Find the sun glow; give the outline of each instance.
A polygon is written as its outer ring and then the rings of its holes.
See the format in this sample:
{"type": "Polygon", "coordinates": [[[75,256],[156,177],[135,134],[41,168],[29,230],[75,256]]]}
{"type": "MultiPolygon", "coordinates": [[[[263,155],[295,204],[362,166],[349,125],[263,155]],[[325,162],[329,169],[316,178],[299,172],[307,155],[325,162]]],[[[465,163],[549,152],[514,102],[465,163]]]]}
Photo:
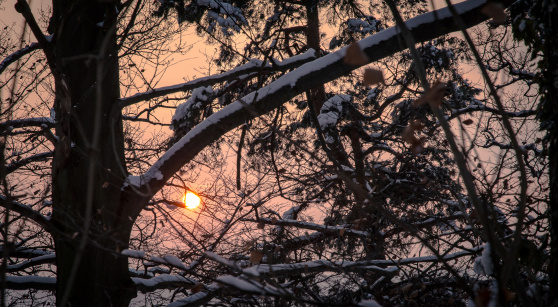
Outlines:
{"type": "Polygon", "coordinates": [[[186,208],[191,209],[193,209],[199,206],[201,202],[201,200],[199,196],[194,193],[190,191],[188,191],[185,195],[183,199],[184,205],[185,203],[186,208]]]}

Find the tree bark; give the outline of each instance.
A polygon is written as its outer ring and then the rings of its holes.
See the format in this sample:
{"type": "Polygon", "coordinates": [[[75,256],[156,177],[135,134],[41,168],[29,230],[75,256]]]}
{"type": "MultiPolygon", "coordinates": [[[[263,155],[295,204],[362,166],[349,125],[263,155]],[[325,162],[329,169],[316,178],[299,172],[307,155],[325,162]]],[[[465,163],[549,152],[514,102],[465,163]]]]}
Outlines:
{"type": "Polygon", "coordinates": [[[57,304],[72,306],[128,306],[131,299],[137,295],[128,273],[128,262],[126,257],[117,256],[118,251],[127,248],[133,220],[121,217],[120,210],[123,197],[121,189],[125,175],[120,170],[125,169],[123,145],[122,123],[120,119],[116,120],[115,135],[111,134],[109,114],[113,103],[119,98],[119,72],[115,31],[117,12],[115,2],[53,0],[53,15],[49,29],[54,34],[53,49],[56,61],[56,67],[63,77],[55,79],[56,95],[54,106],[57,121],[56,132],[58,140],[53,161],[53,221],[62,230],[54,235],[57,260],[57,304]],[[79,244],[83,237],[88,214],[86,206],[90,173],[94,175],[90,225],[85,246],[79,244]],[[101,104],[100,120],[96,122],[94,118],[97,103],[101,104]],[[100,138],[99,146],[95,147],[93,139],[96,128],[100,138]],[[100,75],[102,82],[97,84],[100,75]]]}
{"type": "MultiPolygon", "coordinates": [[[[320,48],[319,11],[318,5],[318,1],[313,0],[309,0],[306,5],[307,21],[307,31],[306,35],[307,39],[307,44],[308,48],[313,48],[316,52],[316,56],[319,57],[321,56],[320,48]]],[[[323,84],[318,86],[307,91],[306,93],[309,107],[313,107],[315,112],[319,115],[322,106],[326,99],[325,87],[323,84]]]]}
{"type": "Polygon", "coordinates": [[[555,3],[547,5],[539,1],[540,8],[543,15],[542,21],[546,27],[545,32],[546,33],[544,46],[545,64],[542,69],[544,83],[543,87],[546,91],[540,108],[541,116],[547,123],[549,140],[548,141],[549,169],[549,182],[550,236],[550,263],[548,271],[550,279],[550,290],[549,306],[558,306],[558,292],[551,289],[558,289],[558,126],[558,51],[555,46],[558,44],[558,31],[556,28],[556,18],[558,14],[558,7],[555,3]]]}

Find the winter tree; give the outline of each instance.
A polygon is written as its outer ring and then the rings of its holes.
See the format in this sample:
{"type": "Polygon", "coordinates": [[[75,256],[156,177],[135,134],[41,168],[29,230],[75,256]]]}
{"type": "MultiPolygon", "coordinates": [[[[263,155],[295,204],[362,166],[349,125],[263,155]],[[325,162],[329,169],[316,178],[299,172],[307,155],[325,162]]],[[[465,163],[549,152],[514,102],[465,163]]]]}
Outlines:
{"type": "Polygon", "coordinates": [[[1,174],[2,304],[40,304],[52,302],[60,306],[194,305],[324,305],[328,306],[425,305],[550,305],[555,302],[556,234],[550,226],[556,223],[555,186],[556,179],[554,115],[556,56],[552,47],[555,6],[534,0],[492,2],[472,0],[453,5],[450,1],[293,1],[183,1],[53,1],[49,11],[35,15],[25,0],[14,3],[32,37],[8,25],[0,35],[2,163],[1,174]],[[160,87],[161,76],[172,70],[175,56],[188,56],[191,29],[217,52],[207,55],[205,76],[160,87]],[[190,190],[202,196],[202,206],[186,210],[181,199],[190,190]]]}

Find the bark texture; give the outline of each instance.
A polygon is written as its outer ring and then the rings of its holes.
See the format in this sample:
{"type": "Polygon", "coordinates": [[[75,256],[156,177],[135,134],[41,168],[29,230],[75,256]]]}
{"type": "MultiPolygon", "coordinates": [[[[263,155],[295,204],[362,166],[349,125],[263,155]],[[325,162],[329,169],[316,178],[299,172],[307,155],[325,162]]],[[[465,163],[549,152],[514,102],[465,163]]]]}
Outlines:
{"type": "Polygon", "coordinates": [[[53,0],[53,15],[49,29],[53,34],[52,50],[60,76],[56,81],[56,97],[54,105],[57,121],[56,132],[58,139],[53,162],[53,220],[61,230],[55,237],[55,244],[58,271],[56,296],[58,305],[78,306],[127,306],[136,293],[128,273],[127,258],[117,256],[118,252],[127,247],[132,224],[132,220],[122,218],[121,213],[123,195],[121,189],[124,178],[124,154],[122,144],[122,124],[120,119],[111,120],[109,115],[113,104],[119,97],[119,77],[115,29],[117,11],[115,2],[79,1],[53,0]],[[91,219],[87,219],[87,198],[89,188],[93,188],[91,212],[91,219]],[[88,242],[83,248],[79,246],[88,222],[90,226],[87,232],[88,242]],[[96,128],[102,141],[95,147],[93,138],[96,128]],[[97,123],[94,118],[99,102],[102,109],[97,123]],[[109,127],[116,124],[114,136],[109,127]],[[92,173],[94,177],[92,186],[88,178],[92,173]]]}

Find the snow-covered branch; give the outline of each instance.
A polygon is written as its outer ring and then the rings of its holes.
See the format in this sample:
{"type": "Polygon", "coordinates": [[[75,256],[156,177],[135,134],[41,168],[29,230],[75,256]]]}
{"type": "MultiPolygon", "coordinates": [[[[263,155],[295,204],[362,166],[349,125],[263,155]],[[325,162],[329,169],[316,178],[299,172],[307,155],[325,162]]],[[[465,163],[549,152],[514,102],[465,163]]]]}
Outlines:
{"type": "Polygon", "coordinates": [[[316,261],[312,261],[289,264],[277,264],[271,265],[265,264],[261,264],[242,270],[250,276],[278,276],[297,275],[301,273],[331,272],[368,271],[383,275],[392,276],[399,270],[393,263],[389,267],[385,268],[376,265],[370,261],[337,261],[333,262],[326,260],[318,260],[316,261]]]}
{"type": "Polygon", "coordinates": [[[49,263],[54,263],[56,259],[56,255],[54,254],[47,254],[49,255],[45,255],[37,257],[18,263],[10,265],[7,266],[6,271],[9,272],[14,272],[26,269],[27,268],[38,265],[49,263]]]}
{"type": "Polygon", "coordinates": [[[387,260],[348,261],[336,261],[320,260],[287,264],[261,264],[243,269],[243,273],[249,276],[280,276],[296,274],[303,272],[347,271],[371,270],[378,274],[391,275],[395,274],[401,265],[407,265],[428,262],[447,261],[467,256],[476,255],[484,247],[478,247],[446,255],[440,257],[434,256],[415,257],[403,259],[387,260]]]}
{"type": "MultiPolygon", "coordinates": [[[[209,117],[195,127],[166,152],[140,179],[135,181],[140,189],[147,195],[153,195],[163,187],[166,181],[184,165],[190,161],[201,151],[224,134],[245,122],[247,118],[253,118],[267,113],[282,105],[289,100],[309,89],[334,80],[359,67],[346,65],[343,59],[347,49],[346,47],[301,66],[297,69],[286,74],[270,84],[234,102],[209,117]]],[[[459,29],[448,9],[444,8],[439,10],[421,15],[407,21],[406,25],[411,31],[417,42],[429,40],[459,29]]],[[[392,27],[362,40],[358,42],[359,46],[367,55],[372,63],[405,49],[403,45],[397,29],[392,27]]],[[[488,18],[479,12],[487,0],[469,0],[455,6],[465,21],[467,27],[475,26],[488,18]]],[[[145,196],[139,201],[130,202],[140,206],[135,210],[140,210],[148,201],[149,196],[145,196]]],[[[514,1],[506,1],[505,6],[514,1]]]]}
{"type": "Polygon", "coordinates": [[[30,207],[24,204],[14,201],[7,202],[6,196],[0,195],[0,206],[9,209],[18,213],[23,216],[32,220],[43,227],[47,232],[52,232],[53,226],[49,219],[37,211],[34,210],[30,207]]]}
{"type": "Polygon", "coordinates": [[[200,78],[180,84],[154,89],[143,93],[139,93],[129,97],[123,98],[119,100],[119,107],[122,108],[140,102],[159,97],[180,92],[185,92],[196,88],[209,86],[226,81],[248,74],[256,72],[273,72],[286,71],[295,68],[316,58],[314,50],[309,50],[304,53],[285,60],[281,62],[277,61],[273,61],[269,63],[264,64],[261,60],[253,59],[249,62],[224,73],[200,78]]]}
{"type": "MultiPolygon", "coordinates": [[[[454,110],[450,116],[446,116],[447,120],[455,118],[461,115],[475,112],[480,111],[489,112],[493,114],[497,115],[501,114],[499,110],[494,108],[489,107],[483,104],[477,104],[475,105],[470,105],[464,108],[458,109],[459,110],[454,110]]],[[[520,111],[512,112],[510,111],[506,112],[506,115],[511,118],[517,118],[533,116],[536,114],[536,110],[524,110],[520,111]]]]}
{"type": "Polygon", "coordinates": [[[216,293],[215,293],[219,288],[215,287],[214,291],[208,292],[199,292],[185,298],[176,301],[166,306],[169,307],[178,307],[185,306],[192,307],[201,306],[206,303],[214,297],[216,293]]]}
{"type": "Polygon", "coordinates": [[[41,45],[38,43],[33,43],[28,46],[21,49],[7,56],[0,64],[0,74],[2,74],[7,67],[11,64],[15,62],[24,56],[32,52],[41,48],[41,45]]]}
{"type": "MultiPolygon", "coordinates": [[[[13,258],[23,258],[38,257],[46,255],[54,255],[54,252],[46,250],[40,249],[21,248],[17,248],[14,250],[9,250],[9,256],[13,258]]],[[[4,247],[0,245],[0,253],[4,253],[4,247]]]]}
{"type": "Polygon", "coordinates": [[[49,158],[53,157],[54,152],[43,152],[45,153],[41,153],[30,156],[29,157],[18,160],[11,162],[7,165],[6,166],[6,173],[8,174],[14,171],[23,166],[33,162],[44,161],[48,159],[49,158]]]}
{"type": "Polygon", "coordinates": [[[0,123],[0,134],[4,134],[11,131],[15,128],[30,127],[35,127],[54,128],[55,122],[51,117],[38,117],[36,118],[31,118],[12,120],[0,123]]]}
{"type": "Polygon", "coordinates": [[[136,286],[139,291],[146,292],[150,292],[159,289],[163,289],[180,287],[184,287],[188,288],[193,286],[198,283],[188,278],[177,275],[162,274],[162,275],[147,279],[139,278],[132,278],[132,280],[136,286]]]}
{"type": "Polygon", "coordinates": [[[258,220],[251,220],[249,219],[243,220],[258,223],[262,223],[272,225],[283,226],[287,226],[299,228],[319,231],[327,233],[333,233],[338,234],[341,236],[345,234],[358,236],[365,237],[369,235],[369,233],[365,231],[361,231],[352,229],[350,225],[340,226],[331,226],[301,221],[289,219],[285,219],[277,220],[265,218],[261,218],[258,220]]]}
{"type": "MultiPolygon", "coordinates": [[[[21,290],[26,290],[30,289],[54,291],[56,288],[56,277],[26,276],[4,276],[6,284],[6,289],[21,290]]],[[[2,278],[0,275],[0,282],[2,282],[2,278]]]]}

